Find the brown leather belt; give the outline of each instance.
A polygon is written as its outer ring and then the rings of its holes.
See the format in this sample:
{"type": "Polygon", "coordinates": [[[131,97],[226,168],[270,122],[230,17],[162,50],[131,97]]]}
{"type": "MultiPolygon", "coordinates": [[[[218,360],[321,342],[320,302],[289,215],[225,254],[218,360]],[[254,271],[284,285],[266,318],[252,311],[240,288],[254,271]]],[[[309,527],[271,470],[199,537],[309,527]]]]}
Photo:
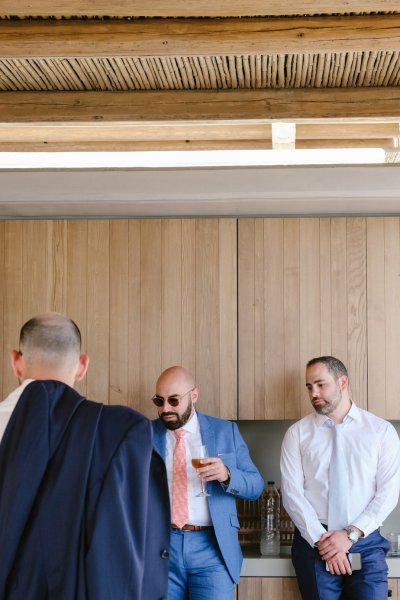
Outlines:
{"type": "Polygon", "coordinates": [[[186,524],[182,527],[180,528],[173,524],[171,526],[172,529],[178,529],[186,531],[200,531],[209,530],[213,529],[213,526],[204,526],[198,525],[186,524]]]}

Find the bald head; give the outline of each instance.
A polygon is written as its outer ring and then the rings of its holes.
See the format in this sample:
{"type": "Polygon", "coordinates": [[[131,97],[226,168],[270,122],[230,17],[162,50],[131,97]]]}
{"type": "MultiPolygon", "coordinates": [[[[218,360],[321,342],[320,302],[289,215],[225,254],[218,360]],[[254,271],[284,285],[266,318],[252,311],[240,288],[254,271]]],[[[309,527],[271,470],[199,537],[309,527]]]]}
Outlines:
{"type": "Polygon", "coordinates": [[[25,323],[21,329],[20,336],[20,350],[12,355],[13,368],[19,379],[57,379],[72,385],[75,380],[83,378],[79,376],[82,357],[87,363],[84,372],[86,372],[88,361],[86,355],[81,355],[81,335],[78,327],[69,317],[55,312],[48,312],[34,317],[25,323]]]}
{"type": "Polygon", "coordinates": [[[163,371],[160,375],[158,379],[156,384],[156,388],[161,384],[163,384],[168,381],[172,384],[183,384],[188,389],[196,387],[195,381],[193,376],[188,370],[181,366],[172,366],[163,371]]]}

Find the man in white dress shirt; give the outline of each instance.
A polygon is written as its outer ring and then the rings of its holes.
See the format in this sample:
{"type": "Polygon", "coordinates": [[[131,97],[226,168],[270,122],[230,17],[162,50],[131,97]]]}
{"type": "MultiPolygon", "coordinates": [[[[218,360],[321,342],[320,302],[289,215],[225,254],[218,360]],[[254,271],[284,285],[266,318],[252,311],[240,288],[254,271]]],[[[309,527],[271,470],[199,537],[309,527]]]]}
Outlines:
{"type": "Polygon", "coordinates": [[[282,495],[283,503],[296,527],[292,551],[292,558],[303,600],[337,600],[344,598],[354,600],[385,600],[388,594],[386,554],[389,548],[387,540],[380,535],[379,527],[396,505],[399,497],[400,443],[396,431],[390,423],[356,406],[350,397],[347,370],[341,361],[329,355],[309,360],[306,370],[306,385],[314,411],[290,427],[283,440],[281,458],[282,495]],[[351,553],[360,553],[361,569],[351,569],[351,553]],[[341,440],[339,458],[335,458],[335,427],[341,440]],[[341,464],[339,480],[332,484],[332,476],[339,460],[341,464]],[[334,527],[328,527],[331,519],[336,518],[338,507],[342,514],[334,527]],[[339,506],[333,507],[339,490],[339,506]]]}

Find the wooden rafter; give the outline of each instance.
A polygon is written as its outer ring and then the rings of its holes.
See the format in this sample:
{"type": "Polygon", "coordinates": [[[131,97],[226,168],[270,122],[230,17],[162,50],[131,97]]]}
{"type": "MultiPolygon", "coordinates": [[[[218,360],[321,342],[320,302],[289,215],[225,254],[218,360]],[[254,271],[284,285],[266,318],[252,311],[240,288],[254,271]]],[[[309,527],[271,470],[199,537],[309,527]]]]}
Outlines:
{"type": "Polygon", "coordinates": [[[111,3],[107,0],[40,0],[2,0],[0,10],[2,15],[31,16],[52,16],[56,17],[69,16],[112,16],[116,17],[133,16],[163,17],[236,16],[268,16],[335,13],[391,12],[399,10],[398,0],[323,0],[317,3],[313,0],[306,1],[302,0],[267,0],[219,0],[158,0],[116,0],[111,3]]]}
{"type": "Polygon", "coordinates": [[[170,19],[89,21],[0,21],[0,56],[5,57],[122,56],[177,56],[248,54],[284,53],[353,52],[359,51],[400,50],[400,15],[282,18],[236,19],[170,19]]]}
{"type": "Polygon", "coordinates": [[[31,122],[46,123],[75,123],[171,121],[239,120],[243,119],[288,120],[296,122],[313,119],[400,120],[400,87],[386,88],[358,88],[263,90],[185,91],[92,92],[0,92],[0,123],[27,123],[31,122]]]}

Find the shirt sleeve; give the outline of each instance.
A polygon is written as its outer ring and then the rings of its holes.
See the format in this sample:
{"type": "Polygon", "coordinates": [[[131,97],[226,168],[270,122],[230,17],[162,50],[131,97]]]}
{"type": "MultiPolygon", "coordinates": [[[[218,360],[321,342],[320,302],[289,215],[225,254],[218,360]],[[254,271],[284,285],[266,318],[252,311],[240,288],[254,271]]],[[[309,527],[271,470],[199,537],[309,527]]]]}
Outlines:
{"type": "Polygon", "coordinates": [[[386,422],[386,430],[382,438],[377,470],[376,483],[376,493],[362,513],[351,523],[364,532],[365,537],[373,531],[377,529],[396,506],[398,501],[400,485],[400,441],[397,433],[395,429],[391,424],[386,422]]]}
{"type": "Polygon", "coordinates": [[[295,525],[299,530],[303,538],[312,546],[318,541],[325,530],[318,518],[316,511],[305,496],[304,491],[304,476],[298,430],[292,426],[286,433],[282,444],[280,465],[281,471],[281,485],[282,501],[285,508],[295,525]]]}

